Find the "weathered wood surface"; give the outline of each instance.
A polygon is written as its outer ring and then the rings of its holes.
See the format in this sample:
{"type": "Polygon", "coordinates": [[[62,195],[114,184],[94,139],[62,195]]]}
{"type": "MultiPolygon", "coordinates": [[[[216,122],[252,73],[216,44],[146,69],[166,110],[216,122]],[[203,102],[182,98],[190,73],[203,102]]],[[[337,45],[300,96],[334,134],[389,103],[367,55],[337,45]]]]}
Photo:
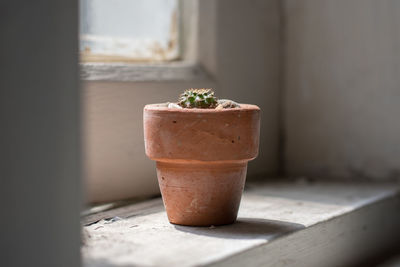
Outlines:
{"type": "Polygon", "coordinates": [[[282,266],[332,266],[352,264],[380,252],[395,243],[399,238],[396,229],[400,222],[400,202],[398,185],[390,184],[333,184],[283,183],[279,184],[252,184],[244,194],[237,224],[207,228],[201,227],[188,227],[173,225],[169,223],[160,201],[155,200],[126,207],[117,211],[105,212],[100,217],[108,219],[115,216],[115,220],[103,220],[84,227],[85,237],[82,253],[85,266],[282,266]]]}
{"type": "Polygon", "coordinates": [[[190,63],[172,62],[167,63],[140,64],[120,63],[81,63],[81,79],[89,81],[115,81],[122,82],[133,81],[137,82],[144,81],[186,81],[201,80],[207,78],[207,74],[200,65],[190,63]]]}

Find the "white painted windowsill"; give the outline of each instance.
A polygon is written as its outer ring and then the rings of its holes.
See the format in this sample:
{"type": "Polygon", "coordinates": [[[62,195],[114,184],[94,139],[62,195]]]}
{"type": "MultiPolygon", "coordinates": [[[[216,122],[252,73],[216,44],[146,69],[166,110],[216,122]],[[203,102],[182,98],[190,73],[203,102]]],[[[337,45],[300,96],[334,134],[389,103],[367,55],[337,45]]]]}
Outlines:
{"type": "Polygon", "coordinates": [[[400,211],[400,198],[398,184],[340,183],[255,183],[249,184],[243,195],[237,223],[231,225],[212,227],[189,227],[173,225],[168,222],[161,199],[155,199],[140,203],[126,206],[89,216],[84,218],[84,230],[85,236],[82,251],[84,266],[345,266],[360,263],[394,246],[399,239],[400,211]]]}

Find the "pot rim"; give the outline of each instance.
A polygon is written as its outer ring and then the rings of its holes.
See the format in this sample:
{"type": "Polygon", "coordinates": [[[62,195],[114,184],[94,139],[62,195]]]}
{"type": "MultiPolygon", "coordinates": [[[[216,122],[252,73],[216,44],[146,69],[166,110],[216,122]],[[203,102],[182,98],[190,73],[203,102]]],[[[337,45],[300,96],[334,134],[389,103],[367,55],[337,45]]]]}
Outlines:
{"type": "Polygon", "coordinates": [[[175,108],[171,108],[165,107],[166,103],[158,103],[154,104],[149,104],[145,105],[144,110],[147,111],[163,112],[190,113],[227,113],[231,112],[250,111],[260,111],[260,108],[258,106],[251,104],[247,104],[239,103],[240,107],[238,108],[213,109],[197,108],[181,108],[183,109],[175,108]]]}

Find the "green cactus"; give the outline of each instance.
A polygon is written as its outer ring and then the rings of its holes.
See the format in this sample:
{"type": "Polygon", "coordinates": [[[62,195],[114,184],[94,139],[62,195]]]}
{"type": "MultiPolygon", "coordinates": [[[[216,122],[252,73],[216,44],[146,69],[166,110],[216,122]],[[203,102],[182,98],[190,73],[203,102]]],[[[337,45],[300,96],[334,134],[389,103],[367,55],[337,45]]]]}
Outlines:
{"type": "Polygon", "coordinates": [[[191,88],[180,95],[178,102],[178,106],[179,105],[184,108],[215,108],[217,105],[217,99],[218,98],[214,97],[214,92],[210,89],[195,89],[191,88]]]}

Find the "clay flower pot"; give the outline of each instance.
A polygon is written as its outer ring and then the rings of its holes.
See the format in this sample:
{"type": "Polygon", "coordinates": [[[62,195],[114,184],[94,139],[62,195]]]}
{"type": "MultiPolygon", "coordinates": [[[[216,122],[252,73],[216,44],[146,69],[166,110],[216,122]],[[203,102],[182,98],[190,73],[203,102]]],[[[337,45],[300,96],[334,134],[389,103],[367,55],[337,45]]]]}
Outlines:
{"type": "Polygon", "coordinates": [[[169,221],[174,224],[196,226],[220,225],[233,223],[236,219],[241,197],[245,182],[248,161],[253,159],[258,155],[260,122],[260,110],[256,105],[241,104],[241,108],[221,109],[179,109],[169,108],[159,104],[145,105],[144,112],[144,131],[146,155],[151,159],[156,161],[158,180],[169,221]]]}

